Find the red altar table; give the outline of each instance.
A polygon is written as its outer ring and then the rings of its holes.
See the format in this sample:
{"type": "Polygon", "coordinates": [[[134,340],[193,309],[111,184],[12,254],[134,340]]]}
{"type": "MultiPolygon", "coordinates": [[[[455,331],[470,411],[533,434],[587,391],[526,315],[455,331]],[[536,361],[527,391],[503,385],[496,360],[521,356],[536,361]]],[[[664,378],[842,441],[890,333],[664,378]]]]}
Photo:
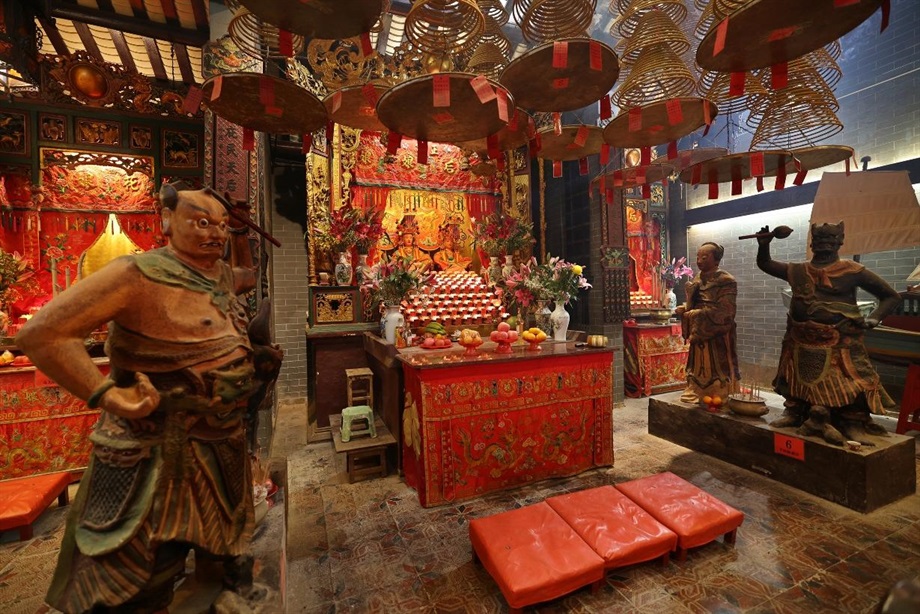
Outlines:
{"type": "Polygon", "coordinates": [[[612,401],[613,365],[612,349],[600,348],[576,348],[573,343],[545,343],[541,352],[515,347],[512,354],[494,354],[492,342],[484,343],[478,356],[465,356],[462,349],[432,351],[415,348],[404,350],[397,357],[403,364],[405,392],[401,442],[403,471],[406,482],[417,490],[422,507],[441,505],[548,478],[574,475],[594,467],[613,465],[612,401]]]}
{"type": "MultiPolygon", "coordinates": [[[[87,465],[91,448],[89,435],[101,411],[89,409],[84,402],[59,387],[33,366],[14,367],[7,366],[0,369],[0,480],[10,479],[47,473],[84,469],[87,465]]],[[[108,372],[108,358],[93,359],[104,373],[108,372]]]]}
{"type": "Polygon", "coordinates": [[[680,324],[624,323],[623,327],[624,343],[624,387],[626,396],[633,398],[682,389],[686,386],[686,365],[689,347],[682,337],[680,324]]]}

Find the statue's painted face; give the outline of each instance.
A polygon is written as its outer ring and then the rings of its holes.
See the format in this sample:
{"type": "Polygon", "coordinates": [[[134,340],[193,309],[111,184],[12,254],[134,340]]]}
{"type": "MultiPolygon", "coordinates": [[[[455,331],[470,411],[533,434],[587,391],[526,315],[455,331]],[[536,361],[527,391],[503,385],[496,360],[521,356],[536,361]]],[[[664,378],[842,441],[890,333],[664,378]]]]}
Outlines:
{"type": "Polygon", "coordinates": [[[696,264],[700,271],[701,272],[705,272],[712,271],[718,268],[719,264],[715,256],[716,247],[710,245],[702,245],[697,252],[696,264]]]}
{"type": "Polygon", "coordinates": [[[412,247],[415,243],[415,235],[410,233],[405,233],[401,235],[401,241],[402,245],[406,247],[412,247]]]}
{"type": "Polygon", "coordinates": [[[164,209],[164,220],[169,227],[170,246],[179,254],[191,260],[210,265],[223,256],[225,246],[229,236],[228,214],[225,208],[215,199],[201,193],[182,194],[174,211],[168,209],[164,209]]]}
{"type": "Polygon", "coordinates": [[[813,252],[817,254],[830,253],[837,253],[842,245],[844,238],[844,234],[843,223],[836,225],[830,224],[812,225],[811,232],[811,248],[813,252]]]}

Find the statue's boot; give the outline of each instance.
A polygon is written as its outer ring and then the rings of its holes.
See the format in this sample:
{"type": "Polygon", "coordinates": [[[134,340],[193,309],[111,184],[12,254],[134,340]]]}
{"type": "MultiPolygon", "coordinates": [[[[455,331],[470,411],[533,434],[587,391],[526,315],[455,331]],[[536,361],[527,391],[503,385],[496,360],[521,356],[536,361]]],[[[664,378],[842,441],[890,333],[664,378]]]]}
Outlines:
{"type": "Polygon", "coordinates": [[[784,410],[782,416],[770,423],[770,426],[777,428],[798,427],[805,423],[808,414],[807,407],[801,404],[790,401],[786,401],[784,405],[784,410]]]}
{"type": "Polygon", "coordinates": [[[854,410],[842,410],[839,415],[839,430],[846,436],[848,440],[857,441],[866,446],[875,446],[876,444],[872,441],[871,436],[887,435],[883,428],[873,422],[868,411],[854,410]],[[878,431],[881,427],[881,433],[878,431]]]}

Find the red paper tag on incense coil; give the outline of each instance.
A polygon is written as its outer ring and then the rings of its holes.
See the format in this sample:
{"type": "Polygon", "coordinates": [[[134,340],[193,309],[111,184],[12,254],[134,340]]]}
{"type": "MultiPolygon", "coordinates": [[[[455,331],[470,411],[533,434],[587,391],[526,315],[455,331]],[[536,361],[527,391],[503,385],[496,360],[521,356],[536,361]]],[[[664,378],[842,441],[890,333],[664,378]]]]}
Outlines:
{"type": "Polygon", "coordinates": [[[612,188],[607,188],[606,191],[606,201],[608,205],[612,205],[613,204],[614,196],[614,189],[612,188]]]}
{"type": "Polygon", "coordinates": [[[302,143],[301,152],[305,154],[309,152],[312,146],[312,134],[307,133],[302,135],[302,143]]]}
{"type": "Polygon", "coordinates": [[[282,117],[284,112],[283,108],[274,106],[266,106],[264,110],[265,114],[278,118],[282,117]]]}
{"type": "Polygon", "coordinates": [[[487,137],[487,151],[490,158],[495,159],[500,152],[497,133],[487,137]]]}
{"type": "Polygon", "coordinates": [[[603,69],[601,47],[599,42],[592,39],[589,43],[589,58],[590,68],[596,71],[600,71],[603,69]]]}
{"type": "Polygon", "coordinates": [[[725,18],[717,27],[713,50],[713,58],[723,51],[726,43],[728,29],[729,19],[725,18]]]}
{"type": "Polygon", "coordinates": [[[709,183],[708,194],[708,198],[711,200],[718,199],[719,195],[719,183],[714,181],[709,183]]]}
{"type": "Polygon", "coordinates": [[[601,147],[600,156],[600,162],[601,166],[605,166],[609,163],[610,145],[607,143],[603,143],[601,147]]]}
{"type": "Polygon", "coordinates": [[[553,178],[558,178],[562,177],[562,162],[558,160],[554,160],[552,164],[553,170],[553,178]]]}
{"type": "Polygon", "coordinates": [[[375,108],[379,100],[379,96],[377,91],[374,85],[370,83],[366,83],[362,88],[362,93],[366,101],[371,108],[375,108]]]}
{"type": "Polygon", "coordinates": [[[839,8],[855,4],[859,4],[860,0],[834,0],[834,8],[839,8]]]}
{"type": "Polygon", "coordinates": [[[750,170],[750,175],[757,177],[762,177],[765,173],[764,152],[754,152],[749,156],[750,170]]]}
{"type": "Polygon", "coordinates": [[[603,174],[599,176],[599,190],[601,194],[604,194],[606,190],[606,176],[607,175],[603,174]]]}
{"type": "Polygon", "coordinates": [[[567,41],[555,41],[553,45],[553,54],[552,67],[556,69],[566,68],[567,64],[568,49],[568,45],[567,41]]]}
{"type": "Polygon", "coordinates": [[[553,122],[554,133],[557,137],[562,134],[561,113],[557,112],[553,112],[553,122]]]}
{"type": "Polygon", "coordinates": [[[745,90],[746,73],[742,71],[738,71],[730,73],[729,93],[729,97],[735,97],[743,95],[745,90]]]}
{"type": "Polygon", "coordinates": [[[849,176],[851,171],[850,168],[850,160],[848,157],[845,161],[845,172],[846,176],[849,176]]]}
{"type": "Polygon", "coordinates": [[[777,173],[775,182],[774,186],[774,190],[783,190],[785,186],[786,174],[786,162],[784,158],[781,158],[777,169],[777,173]]]}
{"type": "Polygon", "coordinates": [[[499,172],[503,172],[505,169],[505,157],[503,152],[500,152],[496,159],[496,167],[499,172]]]}
{"type": "Polygon", "coordinates": [[[569,84],[569,78],[559,78],[553,80],[552,85],[553,89],[564,89],[568,88],[569,84]]]}
{"type": "Polygon", "coordinates": [[[808,172],[806,168],[798,172],[795,177],[793,181],[793,185],[799,186],[803,184],[805,179],[808,172]]]}
{"type": "Polygon", "coordinates": [[[254,132],[251,128],[247,128],[243,127],[243,135],[242,148],[246,151],[254,151],[254,132]]]}
{"type": "Polygon", "coordinates": [[[387,154],[391,155],[395,155],[401,144],[402,136],[401,134],[392,131],[388,133],[387,144],[387,154]]]}
{"type": "Polygon", "coordinates": [[[599,115],[601,120],[611,119],[612,115],[612,110],[611,105],[610,98],[609,94],[605,94],[600,100],[599,115]]]}
{"type": "Polygon", "coordinates": [[[587,142],[589,134],[588,126],[580,126],[577,130],[574,138],[573,143],[579,147],[583,147],[587,142]]]}
{"type": "Polygon", "coordinates": [[[507,127],[509,131],[516,132],[519,126],[519,114],[516,108],[515,111],[512,115],[507,127]]]}
{"type": "Polygon", "coordinates": [[[588,171],[588,162],[587,158],[579,158],[579,174],[582,176],[587,175],[588,171]]]}
{"type": "Polygon", "coordinates": [[[700,164],[697,164],[692,167],[691,174],[691,185],[698,185],[701,181],[701,177],[702,167],[700,164]]]}
{"type": "Polygon", "coordinates": [[[448,112],[443,112],[432,115],[432,119],[438,124],[441,125],[452,122],[455,120],[454,116],[448,112]]]}
{"type": "Polygon", "coordinates": [[[333,93],[331,101],[332,110],[330,112],[335,113],[340,109],[342,100],[342,94],[340,90],[333,93]]]}
{"type": "Polygon", "coordinates": [[[501,121],[508,122],[509,118],[509,109],[508,92],[502,88],[498,88],[496,91],[498,116],[501,121]]]}
{"type": "Polygon", "coordinates": [[[758,193],[763,191],[764,189],[764,178],[761,176],[757,176],[756,179],[756,185],[757,191],[758,193]]]}
{"type": "Polygon", "coordinates": [[[365,32],[360,35],[360,38],[363,56],[368,56],[372,54],[374,50],[370,37],[370,32],[365,32]]]}
{"type": "Polygon", "coordinates": [[[734,178],[731,182],[731,195],[735,196],[742,194],[742,180],[739,178],[734,178]]]}
{"type": "Polygon", "coordinates": [[[222,82],[224,76],[220,75],[213,79],[213,84],[210,99],[211,101],[215,101],[220,97],[222,88],[222,82]]]}
{"type": "Polygon", "coordinates": [[[667,159],[671,160],[678,157],[678,148],[676,140],[672,140],[668,145],[667,152],[667,159]]]}
{"type": "Polygon", "coordinates": [[[642,111],[641,107],[633,107],[628,112],[628,132],[635,132],[641,130],[642,126],[642,111]]]}
{"type": "Polygon", "coordinates": [[[681,101],[678,99],[671,99],[666,102],[666,108],[669,124],[672,126],[677,125],[683,122],[683,117],[681,101]]]}
{"type": "Polygon", "coordinates": [[[774,64],[771,68],[771,86],[773,90],[780,90],[788,86],[788,62],[780,62],[782,63],[774,64]]]}
{"type": "Polygon", "coordinates": [[[428,165],[428,141],[418,141],[417,158],[418,164],[423,165],[428,165]]]}
{"type": "Polygon", "coordinates": [[[260,77],[259,90],[259,97],[260,103],[264,106],[274,106],[275,98],[274,83],[271,79],[264,77],[260,77]]]}
{"type": "Polygon", "coordinates": [[[290,31],[283,29],[278,29],[278,42],[279,52],[286,57],[293,57],[294,54],[293,49],[293,39],[292,34],[290,31]]]}
{"type": "Polygon", "coordinates": [[[613,173],[613,182],[615,187],[622,187],[624,183],[623,173],[619,169],[613,173]]]}
{"type": "Polygon", "coordinates": [[[334,135],[334,131],[335,123],[332,121],[327,121],[325,133],[327,144],[330,148],[333,141],[334,135]]]}
{"type": "Polygon", "coordinates": [[[432,106],[436,108],[450,107],[451,103],[450,96],[450,79],[449,75],[437,74],[433,76],[433,99],[432,106]]]}
{"type": "Polygon", "coordinates": [[[183,101],[182,112],[188,114],[194,114],[198,112],[203,96],[203,91],[196,86],[192,85],[183,101]]]}
{"type": "Polygon", "coordinates": [[[636,168],[635,181],[637,185],[647,184],[646,170],[642,167],[636,168]]]}
{"type": "Polygon", "coordinates": [[[767,40],[769,42],[775,42],[786,39],[796,33],[799,28],[798,26],[791,26],[783,28],[775,29],[768,35],[767,40]]]}
{"type": "Polygon", "coordinates": [[[640,165],[645,166],[649,165],[651,161],[651,148],[648,146],[640,148],[640,165]]]}
{"type": "Polygon", "coordinates": [[[708,131],[708,126],[711,125],[712,121],[710,103],[706,100],[702,100],[703,110],[703,114],[704,122],[707,127],[707,133],[708,131]]]}
{"type": "Polygon", "coordinates": [[[651,187],[650,185],[646,183],[647,184],[642,184],[641,188],[642,198],[646,199],[650,198],[651,194],[651,187]]]}
{"type": "Polygon", "coordinates": [[[482,104],[484,104],[496,98],[496,94],[494,89],[485,76],[480,75],[470,80],[471,86],[482,104]]]}

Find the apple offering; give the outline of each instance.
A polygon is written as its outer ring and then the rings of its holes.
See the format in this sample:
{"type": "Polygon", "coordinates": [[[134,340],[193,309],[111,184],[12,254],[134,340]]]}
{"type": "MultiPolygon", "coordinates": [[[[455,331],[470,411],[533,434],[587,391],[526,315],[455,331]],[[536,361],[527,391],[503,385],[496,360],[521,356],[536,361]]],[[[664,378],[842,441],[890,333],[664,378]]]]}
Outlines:
{"type": "Polygon", "coordinates": [[[511,343],[515,342],[518,338],[518,333],[506,322],[498,323],[496,330],[490,333],[490,340],[497,344],[495,353],[511,353],[511,343]]]}
{"type": "Polygon", "coordinates": [[[447,331],[445,327],[439,323],[435,322],[429,322],[423,330],[425,336],[421,344],[422,349],[443,349],[450,348],[452,344],[447,331]]]}

